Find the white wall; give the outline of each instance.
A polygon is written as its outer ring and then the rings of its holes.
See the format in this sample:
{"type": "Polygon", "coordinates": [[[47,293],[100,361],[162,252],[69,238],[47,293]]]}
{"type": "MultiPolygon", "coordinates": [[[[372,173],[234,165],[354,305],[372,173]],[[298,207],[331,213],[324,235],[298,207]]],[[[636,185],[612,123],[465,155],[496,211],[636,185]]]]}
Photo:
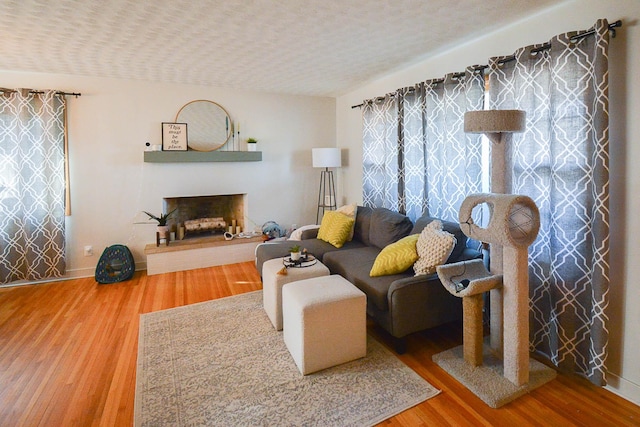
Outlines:
{"type": "Polygon", "coordinates": [[[58,75],[14,72],[0,72],[2,87],[49,88],[82,93],[81,98],[68,98],[69,139],[72,214],[67,220],[67,264],[69,277],[93,275],[98,258],[105,247],[115,243],[126,244],[132,251],[138,268],[145,268],[144,246],[155,241],[155,225],[135,223],[149,221],[142,210],[159,213],[162,209],[162,198],[167,196],[248,193],[248,215],[259,227],[269,219],[287,227],[315,222],[319,176],[318,170],[311,167],[311,147],[335,146],[335,99],[329,98],[278,95],[216,88],[58,75]],[[234,120],[240,121],[243,139],[250,136],[259,139],[258,150],[262,150],[263,160],[259,162],[157,164],[143,162],[144,143],[161,144],[161,121],[172,121],[182,105],[194,99],[209,99],[222,105],[234,120]],[[93,245],[94,257],[83,257],[84,245],[93,245]]]}
{"type": "Polygon", "coordinates": [[[344,200],[362,202],[361,133],[361,111],[350,107],[363,101],[427,79],[440,77],[447,73],[461,71],[468,65],[486,64],[489,57],[510,54],[519,47],[546,41],[558,33],[588,28],[599,18],[606,18],[611,22],[622,18],[624,25],[610,45],[611,191],[611,302],[608,313],[610,318],[609,329],[610,335],[608,365],[610,373],[608,377],[610,390],[640,404],[640,364],[637,359],[640,352],[640,263],[640,242],[636,236],[640,235],[640,170],[637,166],[640,156],[640,121],[637,116],[640,109],[640,79],[635,77],[640,70],[640,32],[637,25],[640,15],[640,3],[636,0],[571,0],[480,39],[471,40],[443,53],[381,79],[369,83],[337,99],[337,144],[348,154],[350,166],[340,169],[341,187],[344,200]]]}

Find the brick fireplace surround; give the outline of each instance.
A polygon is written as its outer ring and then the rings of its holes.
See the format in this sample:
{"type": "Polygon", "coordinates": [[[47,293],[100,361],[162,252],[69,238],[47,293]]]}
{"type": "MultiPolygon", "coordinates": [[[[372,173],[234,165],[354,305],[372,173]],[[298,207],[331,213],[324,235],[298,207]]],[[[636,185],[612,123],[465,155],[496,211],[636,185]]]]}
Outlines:
{"type": "Polygon", "coordinates": [[[237,235],[240,230],[247,232],[246,225],[248,223],[246,215],[246,194],[233,194],[229,195],[220,195],[169,197],[163,199],[163,213],[169,212],[176,209],[168,224],[172,233],[179,238],[182,234],[180,228],[184,226],[184,221],[206,218],[224,218],[225,228],[212,231],[184,233],[184,239],[171,240],[168,245],[162,244],[158,246],[154,243],[146,245],[144,253],[147,257],[147,271],[149,275],[207,267],[249,261],[254,259],[256,246],[262,242],[262,237],[259,233],[251,238],[242,238],[237,235]],[[239,229],[233,229],[234,238],[230,240],[225,239],[224,233],[234,222],[239,229]]]}

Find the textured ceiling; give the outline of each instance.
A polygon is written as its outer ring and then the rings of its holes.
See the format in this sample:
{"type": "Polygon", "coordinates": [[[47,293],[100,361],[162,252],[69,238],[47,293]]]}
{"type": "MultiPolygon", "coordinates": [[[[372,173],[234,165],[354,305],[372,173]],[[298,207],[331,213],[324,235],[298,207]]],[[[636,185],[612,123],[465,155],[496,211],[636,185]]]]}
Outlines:
{"type": "Polygon", "coordinates": [[[44,72],[226,87],[289,94],[335,96],[400,67],[409,65],[457,42],[521,18],[559,1],[553,0],[212,0],[0,0],[0,70],[44,72]]]}

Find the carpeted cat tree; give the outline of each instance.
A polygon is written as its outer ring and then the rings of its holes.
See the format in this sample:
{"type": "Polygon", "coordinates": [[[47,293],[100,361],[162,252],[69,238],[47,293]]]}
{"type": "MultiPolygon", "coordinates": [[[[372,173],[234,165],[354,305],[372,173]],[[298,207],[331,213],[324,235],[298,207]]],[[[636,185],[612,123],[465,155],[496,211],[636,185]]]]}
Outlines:
{"type": "Polygon", "coordinates": [[[439,266],[437,270],[441,282],[451,294],[463,298],[464,328],[462,349],[456,348],[433,356],[434,361],[466,386],[490,406],[496,408],[545,383],[555,377],[555,371],[529,358],[529,322],[528,247],[535,239],[539,230],[539,212],[533,200],[526,196],[488,193],[467,196],[460,209],[459,216],[462,231],[470,238],[502,247],[503,274],[493,274],[486,269],[482,260],[474,260],[439,266]],[[501,313],[496,313],[495,307],[491,306],[491,322],[500,321],[503,327],[490,329],[503,334],[502,353],[484,343],[482,315],[483,293],[500,291],[502,296],[501,313]],[[489,206],[490,218],[487,228],[483,228],[473,223],[471,216],[473,208],[484,203],[489,206]]]}
{"type": "Polygon", "coordinates": [[[503,264],[503,275],[497,275],[489,273],[480,259],[462,263],[463,272],[459,274],[460,265],[442,266],[437,270],[441,280],[450,293],[463,298],[464,316],[464,357],[466,362],[478,366],[482,364],[482,343],[483,339],[482,320],[483,293],[495,289],[503,288],[503,325],[509,325],[503,329],[504,341],[503,345],[504,377],[519,387],[528,381],[529,337],[528,276],[528,247],[537,237],[540,223],[538,210],[533,200],[526,196],[498,194],[475,194],[466,198],[460,208],[459,217],[461,228],[468,237],[484,242],[502,246],[503,264]],[[485,202],[491,211],[491,216],[487,228],[482,228],[473,223],[471,216],[473,208],[485,202]],[[459,283],[463,279],[467,285],[463,290],[459,283]]]}
{"type": "Polygon", "coordinates": [[[555,378],[555,371],[529,357],[529,319],[528,246],[536,239],[540,225],[538,208],[528,196],[504,194],[505,145],[509,140],[509,133],[524,130],[525,113],[517,110],[468,111],[465,115],[465,132],[486,134],[492,142],[492,193],[469,195],[461,205],[459,219],[462,231],[469,237],[490,244],[491,262],[490,273],[481,259],[439,266],[437,270],[440,280],[449,292],[463,299],[464,325],[463,346],[434,355],[433,360],[491,407],[496,408],[555,378]],[[489,345],[484,344],[482,311],[485,292],[490,292],[491,308],[489,345]],[[474,207],[487,204],[490,216],[487,228],[478,227],[471,218],[474,207]]]}

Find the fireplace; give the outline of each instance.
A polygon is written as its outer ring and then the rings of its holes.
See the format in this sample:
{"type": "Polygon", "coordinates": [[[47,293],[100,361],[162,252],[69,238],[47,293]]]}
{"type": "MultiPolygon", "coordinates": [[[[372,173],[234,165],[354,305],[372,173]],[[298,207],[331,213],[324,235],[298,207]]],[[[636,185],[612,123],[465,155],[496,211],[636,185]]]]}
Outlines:
{"type": "Polygon", "coordinates": [[[171,231],[175,232],[175,236],[179,240],[210,235],[220,235],[226,232],[237,234],[244,231],[246,211],[246,194],[231,194],[229,195],[219,195],[172,197],[163,198],[163,212],[167,213],[175,210],[168,222],[171,231]]]}

